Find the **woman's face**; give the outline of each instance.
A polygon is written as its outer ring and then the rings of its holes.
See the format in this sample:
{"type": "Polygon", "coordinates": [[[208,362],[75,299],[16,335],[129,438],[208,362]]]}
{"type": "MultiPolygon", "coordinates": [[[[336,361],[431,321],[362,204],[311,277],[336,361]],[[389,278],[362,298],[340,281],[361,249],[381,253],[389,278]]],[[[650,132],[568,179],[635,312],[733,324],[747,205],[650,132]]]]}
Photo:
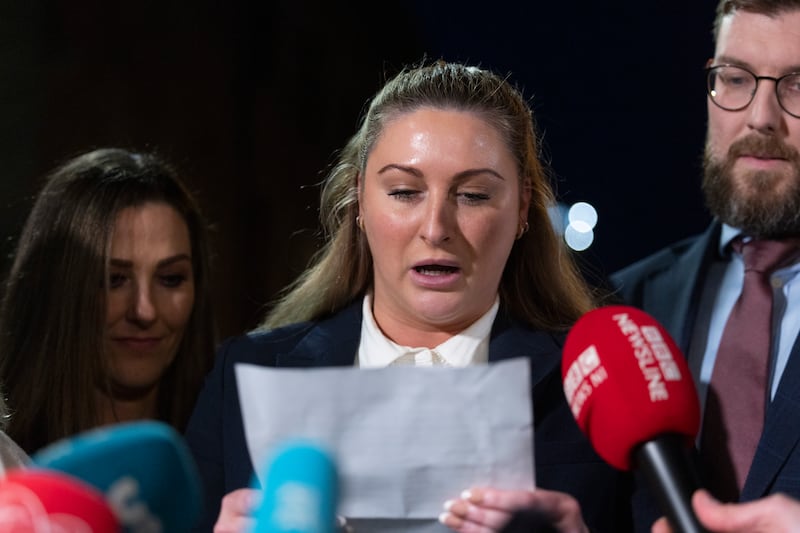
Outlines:
{"type": "Polygon", "coordinates": [[[464,329],[488,310],[496,298],[502,273],[519,228],[527,218],[529,193],[521,195],[517,166],[499,132],[476,114],[463,111],[422,108],[389,121],[368,158],[365,172],[359,182],[360,213],[374,261],[374,312],[376,320],[387,335],[399,342],[397,336],[408,329],[455,333],[464,329]]]}
{"type": "Polygon", "coordinates": [[[110,356],[111,381],[119,393],[135,394],[154,389],[166,369],[174,359],[192,310],[195,290],[189,233],[186,223],[179,213],[167,204],[150,202],[136,207],[124,208],[117,216],[112,236],[107,295],[107,310],[105,336],[106,353],[110,356]]]}

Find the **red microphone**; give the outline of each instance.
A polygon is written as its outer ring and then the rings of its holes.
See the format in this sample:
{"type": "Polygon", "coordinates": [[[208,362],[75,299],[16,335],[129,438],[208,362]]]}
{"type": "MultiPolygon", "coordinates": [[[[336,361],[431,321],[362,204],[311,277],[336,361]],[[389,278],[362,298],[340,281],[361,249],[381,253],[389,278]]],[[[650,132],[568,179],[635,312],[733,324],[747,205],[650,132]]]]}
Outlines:
{"type": "Polygon", "coordinates": [[[625,306],[608,306],[587,313],[578,320],[568,334],[563,351],[562,372],[564,392],[576,421],[599,455],[608,463],[620,470],[641,469],[675,532],[680,533],[704,532],[691,507],[691,495],[699,486],[698,476],[692,465],[689,454],[700,426],[699,401],[688,366],[683,355],[667,331],[650,315],[636,308],[625,306]]]}
{"type": "Polygon", "coordinates": [[[9,472],[4,478],[0,479],[0,531],[7,533],[22,533],[60,531],[95,533],[119,533],[121,529],[117,519],[101,492],[87,484],[58,472],[39,469],[18,469],[9,472]]]}

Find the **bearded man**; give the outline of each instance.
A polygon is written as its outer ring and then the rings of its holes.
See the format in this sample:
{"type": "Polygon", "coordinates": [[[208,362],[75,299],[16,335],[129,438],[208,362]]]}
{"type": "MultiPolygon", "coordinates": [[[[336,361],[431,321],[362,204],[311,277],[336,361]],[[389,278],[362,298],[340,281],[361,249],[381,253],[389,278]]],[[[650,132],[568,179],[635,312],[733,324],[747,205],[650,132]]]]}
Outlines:
{"type": "Polygon", "coordinates": [[[723,502],[746,502],[779,492],[800,499],[800,275],[800,53],[800,0],[720,0],[714,25],[715,54],[706,64],[708,123],[702,187],[708,209],[715,219],[705,233],[674,244],[612,275],[612,283],[624,302],[649,312],[669,330],[688,359],[703,406],[703,420],[697,441],[697,458],[703,486],[723,502]]]}

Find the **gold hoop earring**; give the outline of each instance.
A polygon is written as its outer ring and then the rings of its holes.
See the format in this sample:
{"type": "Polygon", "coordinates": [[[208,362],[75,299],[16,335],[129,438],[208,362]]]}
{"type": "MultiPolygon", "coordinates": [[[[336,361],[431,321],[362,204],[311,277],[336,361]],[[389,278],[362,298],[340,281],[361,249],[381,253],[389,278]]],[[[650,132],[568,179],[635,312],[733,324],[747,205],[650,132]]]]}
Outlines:
{"type": "Polygon", "coordinates": [[[364,225],[362,217],[359,215],[355,218],[356,224],[361,231],[364,231],[364,225]]]}
{"type": "Polygon", "coordinates": [[[522,223],[519,228],[516,237],[517,241],[518,240],[526,233],[528,232],[529,228],[529,224],[526,220],[523,225],[522,223]]]}

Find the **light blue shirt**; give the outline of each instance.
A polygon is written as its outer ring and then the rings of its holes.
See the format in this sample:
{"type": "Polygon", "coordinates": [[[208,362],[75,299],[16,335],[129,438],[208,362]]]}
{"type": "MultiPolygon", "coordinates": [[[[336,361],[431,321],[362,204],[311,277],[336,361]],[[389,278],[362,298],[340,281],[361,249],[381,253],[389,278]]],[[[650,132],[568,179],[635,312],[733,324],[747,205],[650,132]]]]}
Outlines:
{"type": "MultiPolygon", "coordinates": [[[[719,246],[719,255],[722,259],[712,264],[702,295],[696,323],[688,354],[692,361],[702,356],[699,378],[701,400],[704,405],[707,388],[710,381],[722,333],[729,314],[741,291],[744,275],[743,257],[730,249],[729,244],[741,231],[723,224],[719,246]]],[[[797,275],[800,270],[800,262],[773,272],[771,279],[773,297],[772,352],[770,356],[770,399],[774,397],[795,340],[800,332],[800,281],[797,275]]]]}

